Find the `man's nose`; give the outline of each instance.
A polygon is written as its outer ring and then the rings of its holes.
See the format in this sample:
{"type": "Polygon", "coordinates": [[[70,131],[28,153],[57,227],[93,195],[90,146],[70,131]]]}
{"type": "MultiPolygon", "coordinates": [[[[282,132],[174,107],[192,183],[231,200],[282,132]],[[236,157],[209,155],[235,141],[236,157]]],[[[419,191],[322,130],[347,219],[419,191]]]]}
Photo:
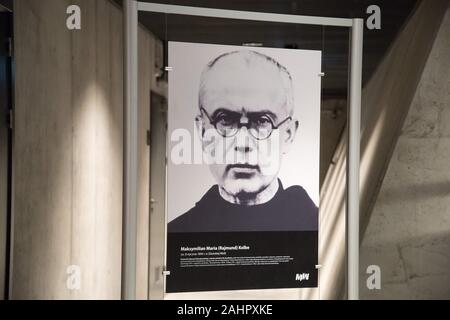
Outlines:
{"type": "Polygon", "coordinates": [[[247,127],[244,126],[239,129],[238,133],[235,138],[236,138],[235,146],[234,148],[236,152],[248,153],[252,151],[254,147],[252,144],[252,139],[248,131],[247,127]]]}

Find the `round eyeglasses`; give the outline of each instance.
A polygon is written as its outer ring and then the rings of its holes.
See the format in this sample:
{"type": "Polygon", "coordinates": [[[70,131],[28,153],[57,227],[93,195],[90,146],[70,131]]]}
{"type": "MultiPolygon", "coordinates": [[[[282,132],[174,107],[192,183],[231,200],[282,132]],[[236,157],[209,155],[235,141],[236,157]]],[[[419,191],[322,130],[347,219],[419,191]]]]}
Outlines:
{"type": "Polygon", "coordinates": [[[269,139],[272,134],[273,130],[279,129],[284,123],[293,120],[290,116],[277,125],[275,125],[269,115],[264,112],[249,112],[243,117],[242,113],[220,109],[216,111],[212,118],[203,107],[199,108],[207,117],[211,124],[221,136],[228,138],[236,135],[242,127],[246,127],[252,137],[258,140],[264,140],[269,139]],[[243,119],[247,121],[242,121],[243,119]]]}

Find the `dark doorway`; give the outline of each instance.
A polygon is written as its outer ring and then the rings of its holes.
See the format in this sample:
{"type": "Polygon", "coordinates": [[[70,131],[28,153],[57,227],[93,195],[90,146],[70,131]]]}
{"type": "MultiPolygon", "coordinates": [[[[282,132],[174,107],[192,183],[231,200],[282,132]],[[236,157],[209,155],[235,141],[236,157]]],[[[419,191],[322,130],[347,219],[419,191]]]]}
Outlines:
{"type": "Polygon", "coordinates": [[[12,108],[13,104],[13,87],[12,83],[13,65],[12,17],[12,13],[5,10],[0,10],[0,300],[8,299],[9,285],[9,281],[11,222],[11,216],[12,154],[12,136],[13,112],[12,108]]]}
{"type": "Polygon", "coordinates": [[[163,299],[164,282],[162,266],[164,266],[165,213],[166,211],[166,164],[167,116],[167,98],[151,91],[150,122],[149,142],[150,148],[150,230],[149,285],[149,300],[159,300],[163,299]]]}

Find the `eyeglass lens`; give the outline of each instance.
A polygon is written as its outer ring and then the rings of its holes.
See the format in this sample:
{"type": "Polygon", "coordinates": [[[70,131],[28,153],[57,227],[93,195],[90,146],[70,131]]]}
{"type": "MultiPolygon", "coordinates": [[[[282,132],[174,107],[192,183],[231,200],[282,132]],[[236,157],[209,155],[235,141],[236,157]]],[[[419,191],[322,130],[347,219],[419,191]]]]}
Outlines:
{"type": "Polygon", "coordinates": [[[261,140],[269,138],[272,132],[273,128],[273,124],[270,118],[266,115],[247,115],[248,123],[242,122],[242,118],[240,114],[229,114],[221,113],[216,119],[215,123],[216,128],[221,135],[225,137],[231,137],[237,134],[241,127],[246,127],[251,135],[256,139],[261,140]]]}

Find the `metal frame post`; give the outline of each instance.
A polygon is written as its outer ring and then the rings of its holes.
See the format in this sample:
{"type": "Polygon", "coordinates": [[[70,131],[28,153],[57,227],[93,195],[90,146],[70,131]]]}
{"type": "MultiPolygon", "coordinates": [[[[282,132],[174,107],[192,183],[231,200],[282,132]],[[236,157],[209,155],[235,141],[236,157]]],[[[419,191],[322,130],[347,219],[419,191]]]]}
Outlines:
{"type": "Polygon", "coordinates": [[[138,3],[134,0],[124,0],[123,4],[125,17],[124,21],[125,65],[125,102],[124,145],[125,149],[124,160],[124,202],[123,235],[122,290],[122,299],[129,300],[134,300],[136,296],[136,253],[137,241],[136,237],[137,233],[137,188],[138,166],[138,3]]]}
{"type": "Polygon", "coordinates": [[[350,75],[350,88],[348,118],[348,153],[347,157],[348,161],[347,174],[347,278],[348,300],[359,300],[359,208],[360,202],[359,196],[360,192],[359,188],[360,176],[360,139],[362,72],[363,38],[364,21],[361,19],[353,19],[353,24],[351,30],[351,52],[350,75]]]}

